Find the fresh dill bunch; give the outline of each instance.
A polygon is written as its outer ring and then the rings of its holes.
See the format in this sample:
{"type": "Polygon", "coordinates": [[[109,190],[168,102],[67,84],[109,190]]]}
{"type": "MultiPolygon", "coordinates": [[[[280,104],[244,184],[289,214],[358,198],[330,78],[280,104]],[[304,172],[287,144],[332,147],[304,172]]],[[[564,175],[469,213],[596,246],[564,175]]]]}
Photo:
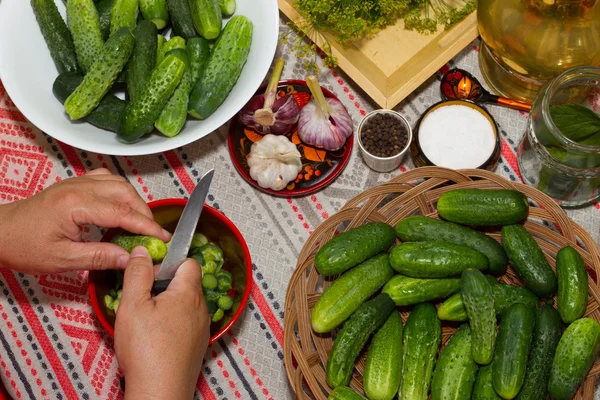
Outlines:
{"type": "Polygon", "coordinates": [[[439,25],[443,25],[446,31],[462,20],[477,8],[477,0],[461,0],[462,5],[458,7],[453,6],[444,0],[412,0],[410,5],[408,14],[404,18],[405,28],[411,30],[415,30],[423,34],[430,34],[437,31],[439,25]]]}

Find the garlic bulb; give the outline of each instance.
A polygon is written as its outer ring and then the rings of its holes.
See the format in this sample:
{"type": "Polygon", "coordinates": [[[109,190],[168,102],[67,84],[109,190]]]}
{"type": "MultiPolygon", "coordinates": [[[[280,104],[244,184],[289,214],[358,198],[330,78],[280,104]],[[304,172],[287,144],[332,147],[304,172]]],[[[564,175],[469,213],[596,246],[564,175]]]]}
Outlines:
{"type": "Polygon", "coordinates": [[[279,135],[267,134],[263,138],[252,145],[250,153],[247,158],[251,177],[258,182],[259,186],[277,191],[284,189],[288,183],[296,179],[297,175],[302,169],[301,155],[294,144],[287,137],[279,135]]]}

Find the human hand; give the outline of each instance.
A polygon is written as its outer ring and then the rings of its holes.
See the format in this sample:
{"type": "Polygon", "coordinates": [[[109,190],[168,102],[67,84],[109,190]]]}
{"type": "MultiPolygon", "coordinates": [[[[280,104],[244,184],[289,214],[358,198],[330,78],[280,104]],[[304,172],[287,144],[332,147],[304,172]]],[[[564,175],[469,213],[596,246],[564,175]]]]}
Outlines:
{"type": "Polygon", "coordinates": [[[210,322],[208,311],[201,287],[202,275],[200,265],[193,259],[188,260],[179,267],[174,278],[164,292],[155,297],[150,296],[154,280],[154,268],[146,248],[138,247],[132,251],[130,260],[125,270],[122,295],[116,316],[115,331],[115,351],[120,367],[124,374],[126,382],[125,399],[192,399],[195,385],[201,370],[203,356],[208,346],[210,322]]]}
{"type": "Polygon", "coordinates": [[[154,236],[165,241],[170,241],[170,234],[162,229],[160,225],[153,220],[153,216],[149,208],[136,191],[124,178],[111,174],[107,169],[98,169],[87,173],[80,177],[64,180],[29,198],[0,206],[0,267],[7,267],[24,273],[49,273],[88,269],[123,269],[129,260],[129,254],[119,246],[110,243],[82,242],[80,227],[84,225],[95,225],[106,228],[119,227],[131,233],[154,236]]]}

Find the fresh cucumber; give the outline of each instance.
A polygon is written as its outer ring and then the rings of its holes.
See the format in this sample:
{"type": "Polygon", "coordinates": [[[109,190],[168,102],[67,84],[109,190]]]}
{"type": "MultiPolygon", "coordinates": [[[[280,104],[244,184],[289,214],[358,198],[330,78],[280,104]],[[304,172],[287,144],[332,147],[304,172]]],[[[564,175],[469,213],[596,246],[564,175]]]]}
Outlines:
{"type": "Polygon", "coordinates": [[[158,66],[164,59],[167,53],[172,50],[177,49],[181,49],[186,50],[186,40],[181,37],[177,36],[173,36],[161,46],[159,47],[156,62],[158,66]]]}
{"type": "Polygon", "coordinates": [[[340,386],[331,391],[328,397],[328,400],[367,400],[367,399],[352,389],[348,387],[344,386],[340,386]]]}
{"type": "Polygon", "coordinates": [[[157,39],[158,35],[156,26],[152,21],[142,20],[133,31],[135,42],[134,50],[127,66],[127,89],[130,101],[134,101],[145,86],[149,79],[156,64],[157,46],[157,39]]]}
{"type": "Polygon", "coordinates": [[[511,190],[462,189],[457,189],[445,193],[440,196],[437,205],[438,214],[445,220],[464,225],[483,226],[508,225],[516,223],[527,217],[529,206],[528,201],[526,196],[520,192],[511,190]]]}
{"type": "Polygon", "coordinates": [[[549,378],[548,391],[552,399],[557,400],[571,400],[575,394],[578,388],[585,379],[594,362],[596,361],[600,347],[600,325],[594,320],[590,318],[582,318],[571,323],[563,334],[556,349],[549,378]]]}
{"type": "Polygon", "coordinates": [[[392,227],[384,223],[369,223],[358,227],[350,229],[333,238],[323,245],[318,252],[315,258],[315,267],[317,271],[323,275],[329,276],[339,274],[351,268],[385,250],[391,246],[395,239],[395,233],[392,227]]]}
{"type": "Polygon", "coordinates": [[[422,279],[409,277],[401,275],[396,275],[385,284],[382,291],[388,294],[393,299],[397,306],[406,306],[445,298],[450,296],[460,290],[460,278],[432,279],[422,279]]]}
{"type": "Polygon", "coordinates": [[[187,40],[197,36],[197,33],[193,23],[188,0],[166,0],[173,30],[174,35],[179,36],[187,40]]]}
{"type": "Polygon", "coordinates": [[[584,315],[587,306],[588,298],[588,276],[584,262],[581,256],[574,248],[568,246],[559,250],[556,259],[556,268],[558,284],[557,307],[561,317],[565,323],[570,323],[580,318],[584,315]]]}
{"type": "Polygon", "coordinates": [[[440,353],[433,376],[431,394],[431,400],[457,400],[470,399],[474,383],[477,376],[478,366],[471,356],[472,338],[470,327],[464,323],[450,339],[448,343],[440,353]]]}
{"type": "Polygon", "coordinates": [[[188,40],[187,43],[187,49],[190,66],[192,86],[198,81],[205,67],[210,54],[210,48],[207,40],[201,37],[196,37],[188,40]]]}
{"type": "Polygon", "coordinates": [[[358,308],[362,304],[384,285],[393,275],[388,259],[388,254],[378,254],[345,273],[328,287],[319,299],[312,311],[311,318],[311,323],[314,331],[318,333],[324,333],[332,331],[350,317],[358,308]]]}
{"type": "Polygon", "coordinates": [[[459,275],[465,270],[471,268],[482,270],[487,270],[489,267],[489,262],[486,256],[478,251],[466,246],[448,242],[436,241],[432,242],[407,242],[403,243],[392,250],[390,256],[390,263],[396,272],[416,278],[445,278],[459,275]]]}
{"type": "Polygon", "coordinates": [[[117,132],[118,136],[127,142],[134,142],[146,134],[152,131],[154,123],[164,107],[174,92],[182,78],[185,68],[184,62],[174,55],[168,55],[159,66],[154,69],[146,85],[136,98],[127,105],[117,132]]]}
{"type": "Polygon", "coordinates": [[[468,316],[473,338],[472,343],[472,354],[473,358],[478,364],[487,365],[492,361],[496,337],[496,319],[492,294],[492,287],[490,283],[480,271],[472,269],[463,272],[461,278],[461,296],[468,316]]]}
{"type": "Polygon", "coordinates": [[[210,40],[219,37],[222,27],[222,14],[217,0],[188,0],[189,7],[192,18],[192,20],[197,32],[203,37],[210,40]]]}
{"type": "Polygon", "coordinates": [[[496,348],[492,365],[493,376],[492,381],[494,389],[503,399],[514,399],[520,391],[524,381],[530,347],[535,321],[535,311],[531,308],[523,304],[517,303],[509,308],[503,315],[499,330],[496,348]]]}
{"type": "Polygon", "coordinates": [[[199,119],[205,119],[212,115],[228,96],[240,75],[248,57],[252,40],[253,25],[249,19],[238,14],[229,20],[211,53],[204,71],[191,93],[188,111],[191,115],[199,119]]]}
{"type": "Polygon", "coordinates": [[[131,253],[134,248],[140,246],[145,247],[151,257],[153,262],[160,263],[166,255],[168,250],[166,243],[159,239],[151,236],[133,235],[127,235],[123,234],[115,237],[110,242],[121,247],[129,253],[131,253]]]}
{"type": "Polygon", "coordinates": [[[99,18],[100,27],[102,35],[103,40],[106,41],[110,35],[110,18],[111,10],[113,6],[115,0],[101,0],[95,4],[99,18]]]}
{"type": "Polygon", "coordinates": [[[51,57],[59,73],[70,72],[79,72],[76,53],[72,38],[68,28],[58,10],[54,0],[31,0],[31,5],[36,19],[43,37],[50,52],[51,57]]]}
{"type": "Polygon", "coordinates": [[[438,311],[438,318],[443,321],[454,321],[459,322],[468,321],[468,316],[462,298],[462,297],[460,292],[453,295],[447,299],[439,306],[438,311]]]}
{"type": "Polygon", "coordinates": [[[559,314],[549,303],[537,309],[536,319],[526,371],[524,383],[517,397],[520,400],[544,400],[546,397],[550,372],[556,349],[562,333],[561,319],[559,314]]]}
{"type": "Polygon", "coordinates": [[[135,29],[137,22],[139,11],[139,0],[114,0],[110,15],[110,34],[111,36],[116,32],[123,27],[127,27],[132,31],[135,29]]]}
{"type": "Polygon", "coordinates": [[[352,375],[356,359],[372,334],[380,328],[385,322],[395,307],[394,303],[388,295],[384,294],[380,294],[373,299],[362,304],[341,329],[335,339],[326,364],[326,380],[328,385],[333,388],[340,386],[347,386],[352,375]]]}
{"type": "Polygon", "coordinates": [[[511,264],[517,273],[523,280],[528,288],[539,297],[543,298],[553,295],[557,290],[557,279],[542,251],[540,247],[537,243],[522,225],[509,225],[502,227],[502,242],[511,264]]]}
{"type": "Polygon", "coordinates": [[[441,323],[437,317],[435,307],[430,303],[421,303],[414,307],[406,322],[403,335],[403,355],[402,378],[399,391],[398,400],[427,400],[437,354],[441,343],[441,323]]]}
{"type": "Polygon", "coordinates": [[[363,382],[365,393],[370,400],[391,400],[396,396],[400,384],[402,368],[402,337],[403,329],[402,320],[398,311],[393,311],[384,324],[374,335],[368,351],[364,369],[363,382]]]}
{"type": "Polygon", "coordinates": [[[218,4],[222,13],[223,17],[228,17],[234,14],[236,9],[236,0],[218,0],[218,4]]]}
{"type": "Polygon", "coordinates": [[[103,50],[88,72],[81,83],[77,88],[67,99],[64,104],[64,108],[71,118],[75,120],[85,117],[95,109],[112,86],[118,75],[122,71],[132,52],[134,45],[134,39],[131,32],[128,28],[124,27],[115,32],[105,44],[103,50]]]}
{"type": "Polygon", "coordinates": [[[181,49],[175,49],[168,52],[167,55],[172,54],[184,61],[185,65],[185,70],[180,82],[175,91],[161,112],[154,125],[162,134],[168,137],[173,137],[179,134],[186,122],[187,118],[187,110],[189,95],[192,85],[188,57],[186,51],[181,49]]]}
{"type": "Polygon", "coordinates": [[[79,65],[83,72],[88,71],[92,65],[97,59],[104,45],[100,24],[99,16],[94,3],[92,0],[68,0],[66,8],[68,26],[71,33],[79,65]]]}
{"type": "Polygon", "coordinates": [[[489,259],[489,273],[496,275],[502,275],[507,269],[508,259],[501,245],[494,239],[482,233],[460,225],[423,216],[410,216],[400,221],[396,226],[396,231],[398,238],[404,242],[443,241],[450,242],[462,245],[468,246],[484,254],[489,259]]]}
{"type": "Polygon", "coordinates": [[[160,64],[159,63],[158,61],[164,59],[164,55],[163,48],[167,41],[165,37],[163,35],[159,34],[157,36],[157,46],[156,61],[156,65],[160,64]]]}
{"type": "MultiPolygon", "coordinates": [[[[97,107],[85,117],[85,120],[96,127],[114,132],[117,130],[120,116],[123,112],[126,106],[126,102],[109,93],[104,96],[97,107]]],[[[67,72],[59,75],[53,83],[53,94],[63,105],[66,100],[81,83],[84,79],[80,74],[67,72]]]]}
{"type": "Polygon", "coordinates": [[[159,30],[165,28],[169,20],[169,12],[167,7],[166,0],[139,0],[139,5],[140,11],[144,19],[153,22],[159,30]]]}
{"type": "Polygon", "coordinates": [[[492,380],[492,365],[487,365],[480,368],[478,374],[477,378],[474,385],[471,400],[502,400],[495,391],[493,387],[492,380]]]}

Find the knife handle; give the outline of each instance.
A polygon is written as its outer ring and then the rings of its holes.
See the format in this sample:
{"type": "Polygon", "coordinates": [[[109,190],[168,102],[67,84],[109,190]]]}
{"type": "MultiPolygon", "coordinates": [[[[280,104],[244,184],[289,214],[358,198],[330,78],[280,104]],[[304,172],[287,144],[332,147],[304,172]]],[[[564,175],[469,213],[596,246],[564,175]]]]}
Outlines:
{"type": "Polygon", "coordinates": [[[156,280],[153,285],[152,292],[152,296],[156,296],[165,291],[172,280],[170,279],[166,279],[164,280],[156,280]]]}

